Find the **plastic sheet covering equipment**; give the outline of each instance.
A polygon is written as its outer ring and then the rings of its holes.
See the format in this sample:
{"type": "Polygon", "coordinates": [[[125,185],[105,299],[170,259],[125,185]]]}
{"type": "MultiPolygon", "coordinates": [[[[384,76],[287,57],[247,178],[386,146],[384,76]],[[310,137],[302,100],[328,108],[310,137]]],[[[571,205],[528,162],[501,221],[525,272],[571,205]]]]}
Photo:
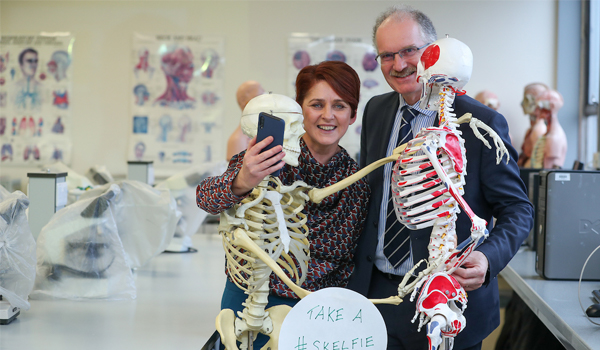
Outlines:
{"type": "Polygon", "coordinates": [[[137,268],[143,266],[152,258],[163,252],[173,237],[177,223],[181,217],[181,213],[177,210],[177,205],[169,190],[165,188],[155,188],[142,182],[130,180],[116,182],[86,191],[81,195],[81,199],[95,197],[109,189],[113,185],[118,186],[120,192],[111,203],[114,208],[113,212],[119,236],[123,245],[127,262],[131,268],[137,268]]]}
{"type": "Polygon", "coordinates": [[[198,230],[208,215],[205,211],[198,209],[196,202],[196,188],[206,177],[220,175],[226,170],[227,162],[218,162],[216,163],[208,163],[187,169],[172,176],[157,185],[155,189],[169,189],[176,202],[178,210],[183,214],[177,224],[174,236],[174,244],[168,247],[166,251],[183,251],[180,249],[191,247],[191,238],[198,230]]]}
{"type": "Polygon", "coordinates": [[[0,186],[0,295],[13,306],[26,310],[30,308],[28,297],[34,285],[36,261],[36,244],[28,224],[26,213],[30,201],[25,194],[19,191],[10,193],[0,186]]]}
{"type": "Polygon", "coordinates": [[[42,230],[37,242],[37,272],[34,290],[31,294],[32,298],[55,298],[78,299],[94,298],[107,299],[134,299],[136,295],[135,284],[131,269],[126,261],[124,248],[118,233],[113,203],[121,193],[119,186],[112,185],[98,196],[78,201],[56,213],[42,230]]]}

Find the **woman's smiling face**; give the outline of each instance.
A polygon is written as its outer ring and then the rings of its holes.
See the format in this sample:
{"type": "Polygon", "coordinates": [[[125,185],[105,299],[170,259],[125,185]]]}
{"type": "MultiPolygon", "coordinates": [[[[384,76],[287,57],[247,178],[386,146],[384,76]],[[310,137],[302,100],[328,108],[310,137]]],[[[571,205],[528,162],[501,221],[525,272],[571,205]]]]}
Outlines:
{"type": "Polygon", "coordinates": [[[340,97],[330,86],[326,81],[320,80],[310,89],[303,101],[302,105],[302,109],[304,117],[304,128],[306,132],[304,139],[309,148],[322,151],[333,148],[337,149],[339,141],[345,134],[349,126],[356,121],[356,117],[351,118],[352,112],[350,105],[340,97]]]}

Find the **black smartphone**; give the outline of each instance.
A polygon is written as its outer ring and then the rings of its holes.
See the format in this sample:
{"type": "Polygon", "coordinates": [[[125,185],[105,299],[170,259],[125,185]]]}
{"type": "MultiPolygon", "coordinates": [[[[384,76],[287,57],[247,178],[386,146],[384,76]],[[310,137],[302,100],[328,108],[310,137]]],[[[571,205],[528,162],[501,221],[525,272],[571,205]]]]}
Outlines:
{"type": "MultiPolygon", "coordinates": [[[[269,136],[271,136],[275,139],[271,143],[262,150],[261,153],[270,149],[278,145],[283,145],[285,126],[285,121],[282,119],[264,112],[259,113],[258,122],[257,138],[256,143],[260,142],[269,136]]],[[[277,171],[271,174],[273,176],[278,176],[281,170],[277,170],[277,171]]]]}

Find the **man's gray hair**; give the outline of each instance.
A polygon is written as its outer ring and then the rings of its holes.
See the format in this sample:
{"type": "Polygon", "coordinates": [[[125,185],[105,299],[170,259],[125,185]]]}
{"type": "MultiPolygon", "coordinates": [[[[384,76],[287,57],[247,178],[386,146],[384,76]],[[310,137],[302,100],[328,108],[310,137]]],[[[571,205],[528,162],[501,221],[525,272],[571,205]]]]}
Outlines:
{"type": "Polygon", "coordinates": [[[397,20],[400,21],[407,17],[412,19],[420,26],[422,38],[426,43],[431,43],[437,40],[437,34],[434,26],[429,17],[422,12],[407,5],[396,5],[389,8],[378,17],[373,28],[372,38],[374,46],[377,52],[376,34],[379,27],[386,19],[392,17],[397,20]]]}

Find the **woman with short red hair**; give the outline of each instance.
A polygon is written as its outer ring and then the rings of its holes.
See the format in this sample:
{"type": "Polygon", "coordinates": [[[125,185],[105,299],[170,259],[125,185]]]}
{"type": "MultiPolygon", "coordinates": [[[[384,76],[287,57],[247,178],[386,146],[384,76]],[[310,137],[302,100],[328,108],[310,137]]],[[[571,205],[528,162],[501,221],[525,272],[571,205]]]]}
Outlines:
{"type": "MultiPolygon", "coordinates": [[[[305,133],[300,142],[299,166],[293,167],[281,162],[272,171],[282,169],[279,177],[284,185],[289,185],[296,181],[302,181],[316,188],[327,187],[357,172],[360,167],[338,143],[349,127],[355,122],[360,90],[360,81],[356,72],[347,64],[337,61],[328,61],[305,67],[299,72],[296,82],[296,101],[302,106],[305,133]]],[[[312,291],[327,287],[345,287],[354,268],[353,258],[356,245],[364,223],[370,190],[366,181],[362,179],[345,189],[325,198],[321,204],[308,202],[304,210],[308,218],[310,253],[309,268],[302,288],[312,291]]],[[[243,184],[252,183],[244,177],[243,167],[261,166],[259,157],[246,157],[246,154],[258,154],[264,146],[263,142],[256,144],[252,139],[247,150],[233,157],[226,172],[221,176],[205,179],[198,188],[197,203],[200,208],[213,214],[217,214],[240,202],[252,189],[233,186],[236,181],[243,184]],[[220,202],[213,207],[208,203],[211,196],[218,196],[220,202]]],[[[269,286],[270,291],[268,308],[279,304],[295,305],[299,299],[275,274],[271,274],[269,286]]],[[[220,308],[241,311],[247,295],[228,278],[220,308]]],[[[260,349],[267,341],[266,336],[259,334],[254,344],[254,349],[260,349]]]]}

